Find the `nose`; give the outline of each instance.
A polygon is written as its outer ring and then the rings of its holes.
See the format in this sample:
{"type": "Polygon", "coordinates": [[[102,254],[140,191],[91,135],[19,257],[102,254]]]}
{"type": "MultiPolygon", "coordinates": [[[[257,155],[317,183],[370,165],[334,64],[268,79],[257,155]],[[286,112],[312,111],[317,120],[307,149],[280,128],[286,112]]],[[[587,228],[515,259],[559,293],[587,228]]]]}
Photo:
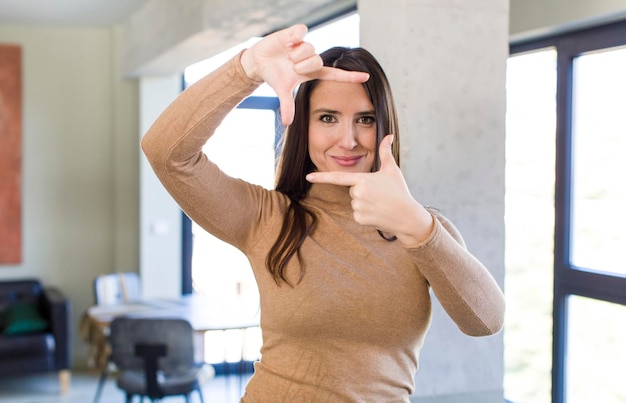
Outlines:
{"type": "Polygon", "coordinates": [[[357,145],[357,129],[354,124],[347,124],[345,128],[342,131],[341,136],[339,140],[339,145],[343,148],[349,150],[353,150],[357,145]]]}

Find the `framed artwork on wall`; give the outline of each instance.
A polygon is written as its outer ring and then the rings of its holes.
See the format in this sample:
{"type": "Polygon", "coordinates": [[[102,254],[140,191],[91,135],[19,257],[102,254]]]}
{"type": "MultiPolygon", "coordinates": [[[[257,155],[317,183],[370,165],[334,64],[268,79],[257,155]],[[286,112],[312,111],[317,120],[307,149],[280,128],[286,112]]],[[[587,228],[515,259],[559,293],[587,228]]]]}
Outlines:
{"type": "Polygon", "coordinates": [[[22,103],[21,50],[20,46],[0,44],[0,265],[20,263],[22,258],[22,215],[21,211],[22,197],[21,187],[22,177],[22,139],[22,103]]]}

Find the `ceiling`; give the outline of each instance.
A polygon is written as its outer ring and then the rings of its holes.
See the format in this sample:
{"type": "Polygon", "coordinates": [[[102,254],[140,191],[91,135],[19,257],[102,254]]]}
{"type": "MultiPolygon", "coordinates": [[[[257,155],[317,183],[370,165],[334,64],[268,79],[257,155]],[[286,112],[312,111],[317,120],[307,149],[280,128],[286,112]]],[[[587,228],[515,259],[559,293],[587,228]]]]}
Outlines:
{"type": "Polygon", "coordinates": [[[80,27],[106,28],[125,21],[130,15],[151,0],[0,0],[0,24],[15,24],[51,26],[80,27]]]}

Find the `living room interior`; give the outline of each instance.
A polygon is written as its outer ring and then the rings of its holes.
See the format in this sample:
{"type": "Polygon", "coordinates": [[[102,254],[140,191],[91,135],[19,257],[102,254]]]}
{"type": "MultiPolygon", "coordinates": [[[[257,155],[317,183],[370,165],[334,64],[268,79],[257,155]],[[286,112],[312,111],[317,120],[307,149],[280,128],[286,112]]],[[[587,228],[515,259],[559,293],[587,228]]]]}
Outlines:
{"type": "MultiPolygon", "coordinates": [[[[183,269],[190,256],[185,247],[185,235],[190,233],[181,211],[157,182],[139,148],[139,140],[163,108],[183,89],[186,68],[291,24],[302,21],[313,29],[357,12],[360,44],[378,55],[397,90],[404,134],[403,167],[412,193],[428,195],[428,201],[450,213],[465,235],[469,247],[490,268],[507,295],[508,314],[515,315],[500,334],[479,340],[466,340],[435,305],[433,325],[420,364],[413,402],[532,402],[576,403],[586,391],[567,391],[563,315],[570,294],[613,304],[592,312],[623,316],[625,269],[596,280],[607,293],[571,285],[569,278],[561,284],[556,280],[562,271],[558,253],[570,251],[558,242],[562,188],[548,183],[550,214],[544,217],[548,230],[548,276],[534,277],[539,291],[516,290],[507,254],[512,238],[507,227],[513,207],[507,200],[508,161],[507,76],[508,56],[543,49],[541,40],[626,23],[626,7],[619,0],[490,0],[479,4],[454,1],[379,2],[372,0],[261,1],[169,0],[85,1],[0,0],[0,45],[18,46],[21,53],[21,111],[19,255],[0,263],[0,282],[24,279],[38,279],[44,287],[59,289],[69,300],[71,372],[78,380],[86,373],[95,389],[100,372],[89,365],[90,347],[80,332],[86,310],[95,305],[94,282],[98,276],[123,272],[139,273],[143,297],[172,299],[194,290],[191,274],[183,269]],[[514,358],[505,358],[516,343],[534,344],[542,345],[540,365],[510,362],[518,357],[536,359],[522,349],[514,358]],[[519,296],[537,293],[546,300],[548,315],[538,318],[528,305],[519,306],[519,296]],[[514,371],[526,364],[539,380],[527,385],[514,371]],[[533,332],[528,328],[540,323],[542,332],[533,332]]],[[[553,136],[547,144],[548,163],[537,177],[564,174],[554,169],[557,140],[553,136]]],[[[620,401],[625,392],[616,384],[603,402],[620,401]]],[[[65,401],[73,395],[71,382],[65,396],[54,390],[46,401],[65,401]]],[[[25,395],[33,380],[32,375],[24,379],[25,395]]],[[[533,214],[517,216],[528,225],[533,214]]],[[[624,47],[623,38],[606,47],[624,47]]],[[[610,334],[624,329],[611,327],[604,330],[610,334]]],[[[621,348],[612,359],[625,358],[621,348]]],[[[529,154],[543,152],[530,147],[529,154]]]]}

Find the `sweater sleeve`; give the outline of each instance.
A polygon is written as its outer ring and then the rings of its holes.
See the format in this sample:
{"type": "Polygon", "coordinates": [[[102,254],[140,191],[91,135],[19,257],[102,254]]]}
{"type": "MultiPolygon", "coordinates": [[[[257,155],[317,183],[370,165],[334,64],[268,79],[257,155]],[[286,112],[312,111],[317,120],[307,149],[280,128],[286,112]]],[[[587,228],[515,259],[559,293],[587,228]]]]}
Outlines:
{"type": "Polygon", "coordinates": [[[462,332],[472,336],[485,336],[497,333],[503,327],[505,305],[503,293],[493,277],[481,262],[477,259],[466,249],[464,241],[459,232],[453,224],[440,214],[433,214],[435,219],[435,226],[428,240],[420,246],[409,250],[422,273],[429,283],[436,296],[446,311],[462,332]]]}
{"type": "Polygon", "coordinates": [[[240,53],[224,65],[186,89],[162,112],[142,139],[141,146],[156,175],[166,189],[188,216],[210,233],[242,250],[254,239],[263,236],[253,230],[262,231],[262,226],[255,225],[264,213],[272,215],[272,203],[267,203],[267,199],[277,198],[276,193],[226,175],[201,151],[203,147],[227,114],[260,84],[247,78],[240,63],[240,53]]]}

